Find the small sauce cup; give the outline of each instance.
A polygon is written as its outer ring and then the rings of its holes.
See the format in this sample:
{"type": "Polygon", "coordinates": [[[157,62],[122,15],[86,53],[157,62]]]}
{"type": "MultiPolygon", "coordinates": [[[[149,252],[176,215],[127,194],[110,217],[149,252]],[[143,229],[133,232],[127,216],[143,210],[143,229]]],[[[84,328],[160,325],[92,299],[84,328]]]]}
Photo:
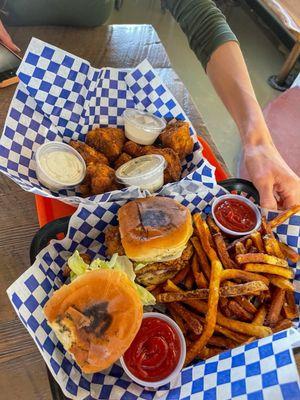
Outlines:
{"type": "Polygon", "coordinates": [[[126,109],[123,114],[125,129],[125,136],[136,143],[143,145],[149,145],[153,144],[159,135],[162,130],[166,127],[166,122],[165,120],[147,112],[134,109],[126,109]]]}
{"type": "Polygon", "coordinates": [[[167,316],[163,314],[155,312],[148,312],[143,315],[143,321],[148,318],[153,318],[158,319],[167,323],[177,335],[179,339],[180,347],[180,353],[178,361],[173,370],[168,376],[158,381],[145,381],[140,379],[133,374],[128,368],[124,359],[124,356],[120,358],[120,362],[124,370],[129,377],[135,382],[143,386],[152,388],[156,388],[166,384],[170,382],[176,378],[179,374],[183,367],[186,355],[186,346],[185,339],[181,330],[174,320],[167,316]]]}
{"type": "Polygon", "coordinates": [[[160,155],[151,154],[138,157],[131,160],[119,167],[116,172],[116,177],[118,182],[127,186],[136,186],[143,190],[148,190],[151,192],[155,192],[163,186],[164,180],[164,170],[166,166],[166,162],[164,157],[160,155]]]}
{"type": "Polygon", "coordinates": [[[51,190],[57,190],[73,188],[82,182],[86,173],[86,165],[81,155],[73,148],[66,143],[58,142],[47,142],[40,146],[35,153],[36,167],[36,173],[39,181],[46,187],[51,190]]]}
{"type": "MultiPolygon", "coordinates": [[[[258,230],[261,224],[261,214],[259,209],[251,200],[239,195],[230,194],[224,195],[219,197],[215,199],[212,205],[212,214],[216,224],[224,233],[231,237],[234,237],[248,235],[257,230],[258,230]],[[231,229],[227,227],[219,220],[218,215],[218,209],[227,199],[230,203],[233,199],[236,205],[238,201],[242,206],[241,211],[244,207],[244,210],[250,209],[250,215],[253,216],[253,228],[246,230],[237,230],[231,229]]],[[[245,213],[235,219],[232,215],[229,216],[239,223],[244,221],[242,219],[247,217],[245,213]]]]}

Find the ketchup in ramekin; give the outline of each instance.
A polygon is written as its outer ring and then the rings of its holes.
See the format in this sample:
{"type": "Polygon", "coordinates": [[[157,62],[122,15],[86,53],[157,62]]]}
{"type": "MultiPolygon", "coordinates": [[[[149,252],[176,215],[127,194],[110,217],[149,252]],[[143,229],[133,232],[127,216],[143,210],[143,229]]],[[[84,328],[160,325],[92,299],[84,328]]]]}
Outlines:
{"type": "Polygon", "coordinates": [[[121,363],[126,373],[134,380],[138,383],[147,386],[157,387],[169,382],[178,374],[183,366],[186,351],[184,338],[180,329],[174,321],[165,315],[158,313],[145,313],[140,329],[130,346],[121,359],[121,363]]]}
{"type": "Polygon", "coordinates": [[[261,216],[257,206],[248,199],[242,196],[236,195],[224,195],[215,200],[212,207],[212,213],[215,221],[221,230],[230,235],[236,236],[249,234],[260,227],[261,220],[261,216]]]}

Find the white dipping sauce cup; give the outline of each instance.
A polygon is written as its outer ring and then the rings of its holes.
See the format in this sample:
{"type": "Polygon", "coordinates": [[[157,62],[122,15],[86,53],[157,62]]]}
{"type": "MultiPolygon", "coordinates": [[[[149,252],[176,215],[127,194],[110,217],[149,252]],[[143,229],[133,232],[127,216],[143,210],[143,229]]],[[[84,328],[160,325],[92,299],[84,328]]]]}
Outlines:
{"type": "Polygon", "coordinates": [[[46,142],[38,148],[35,154],[36,166],[36,173],[39,181],[46,187],[51,190],[57,190],[73,188],[82,182],[85,176],[86,172],[86,165],[81,155],[73,148],[69,145],[65,143],[59,142],[46,142]],[[65,182],[62,180],[57,180],[47,174],[47,171],[42,168],[41,162],[41,158],[44,155],[49,154],[52,152],[65,152],[73,155],[77,157],[81,165],[81,170],[78,175],[78,179],[71,182],[65,182]]]}
{"type": "Polygon", "coordinates": [[[185,339],[181,330],[174,320],[167,316],[163,314],[155,312],[148,312],[143,314],[143,319],[148,318],[158,318],[167,323],[175,330],[178,335],[180,341],[181,351],[179,360],[177,365],[171,374],[165,378],[159,381],[155,382],[149,382],[139,379],[132,374],[128,369],[126,365],[123,357],[120,358],[120,362],[126,374],[135,382],[143,386],[151,388],[156,388],[166,384],[170,382],[176,378],[179,374],[183,367],[185,361],[186,355],[186,346],[185,339]]]}
{"type": "Polygon", "coordinates": [[[123,114],[125,129],[125,136],[136,143],[143,145],[149,145],[153,144],[161,132],[166,126],[166,122],[165,120],[147,112],[134,109],[126,109],[123,114]]]}
{"type": "Polygon", "coordinates": [[[160,155],[151,154],[138,157],[131,160],[119,167],[116,171],[116,177],[118,182],[123,184],[126,186],[136,186],[143,190],[148,190],[151,192],[155,192],[163,186],[164,180],[164,170],[166,166],[166,161],[164,157],[160,155]]]}
{"type": "Polygon", "coordinates": [[[231,236],[243,236],[248,235],[250,234],[256,230],[258,230],[261,224],[261,214],[259,208],[250,200],[240,195],[228,194],[229,195],[224,195],[219,197],[215,199],[212,205],[212,214],[215,222],[220,229],[225,233],[231,236]],[[215,214],[215,209],[218,204],[227,199],[233,199],[238,200],[248,205],[254,212],[255,213],[257,222],[253,229],[249,231],[241,232],[234,231],[223,226],[216,217],[215,214]]]}

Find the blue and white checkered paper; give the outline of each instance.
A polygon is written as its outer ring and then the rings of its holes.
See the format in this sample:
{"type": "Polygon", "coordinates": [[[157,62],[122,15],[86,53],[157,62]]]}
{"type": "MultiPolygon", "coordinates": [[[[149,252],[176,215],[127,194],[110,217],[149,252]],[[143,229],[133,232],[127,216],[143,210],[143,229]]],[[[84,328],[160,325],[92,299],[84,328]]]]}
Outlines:
{"type": "MultiPolygon", "coordinates": [[[[144,61],[130,72],[112,68],[95,69],[88,62],[82,59],[37,39],[32,39],[17,73],[20,80],[10,107],[0,142],[0,170],[27,191],[47,197],[56,198],[71,204],[91,204],[109,199],[112,192],[87,198],[81,198],[76,190],[50,191],[37,181],[34,154],[40,145],[48,141],[63,141],[67,143],[72,139],[84,142],[87,132],[97,126],[123,127],[123,113],[126,108],[135,108],[147,111],[167,119],[189,120],[174,97],[163,83],[147,60],[144,61]]],[[[190,131],[194,141],[193,153],[186,158],[182,165],[182,178],[187,176],[211,186],[215,183],[214,168],[202,156],[201,148],[192,125],[190,131]]],[[[128,193],[132,189],[125,189],[114,192],[114,198],[123,198],[124,192],[128,193]]]]}
{"type": "MultiPolygon", "coordinates": [[[[76,212],[71,218],[66,238],[60,241],[52,241],[37,257],[35,262],[8,290],[9,297],[19,317],[36,343],[48,367],[67,397],[75,399],[115,399],[131,400],[135,399],[202,400],[227,400],[235,398],[242,400],[278,399],[295,400],[300,398],[299,379],[292,351],[292,343],[299,341],[299,333],[294,330],[284,331],[223,353],[208,360],[183,369],[178,378],[169,384],[154,391],[135,384],[124,373],[119,363],[104,372],[88,375],[82,373],[77,365],[65,351],[53,332],[47,325],[42,308],[54,290],[60,287],[64,281],[62,270],[68,257],[77,249],[81,252],[87,252],[93,257],[105,256],[104,231],[107,226],[117,224],[117,210],[127,201],[106,202],[88,206],[80,205],[76,212]]],[[[218,185],[211,189],[194,182],[190,182],[173,188],[171,193],[165,190],[164,194],[175,198],[194,212],[210,213],[210,205],[215,197],[225,193],[218,185]]],[[[299,215],[291,218],[285,225],[285,231],[280,226],[277,230],[283,241],[293,246],[295,250],[300,251],[299,235],[300,219],[299,215]]],[[[299,305],[300,292],[299,275],[296,275],[297,301],[299,305]]]]}

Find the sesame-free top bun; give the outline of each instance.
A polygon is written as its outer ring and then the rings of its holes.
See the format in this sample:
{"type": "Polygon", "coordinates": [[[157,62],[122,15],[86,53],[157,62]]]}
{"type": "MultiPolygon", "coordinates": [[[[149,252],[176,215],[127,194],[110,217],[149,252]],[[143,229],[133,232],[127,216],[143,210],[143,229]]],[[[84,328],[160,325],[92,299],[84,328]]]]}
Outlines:
{"type": "Polygon", "coordinates": [[[176,201],[170,198],[157,196],[134,200],[129,202],[120,208],[118,212],[119,226],[122,244],[127,256],[134,261],[141,262],[161,262],[173,259],[179,258],[193,232],[191,213],[188,208],[184,207],[176,201]]]}
{"type": "Polygon", "coordinates": [[[141,324],[143,311],[142,304],[134,287],[128,278],[123,272],[109,269],[101,269],[88,272],[76,278],[72,283],[63,286],[53,294],[44,307],[44,312],[49,324],[64,347],[73,357],[84,373],[98,372],[111,366],[127,349],[136,335],[141,324]]]}

